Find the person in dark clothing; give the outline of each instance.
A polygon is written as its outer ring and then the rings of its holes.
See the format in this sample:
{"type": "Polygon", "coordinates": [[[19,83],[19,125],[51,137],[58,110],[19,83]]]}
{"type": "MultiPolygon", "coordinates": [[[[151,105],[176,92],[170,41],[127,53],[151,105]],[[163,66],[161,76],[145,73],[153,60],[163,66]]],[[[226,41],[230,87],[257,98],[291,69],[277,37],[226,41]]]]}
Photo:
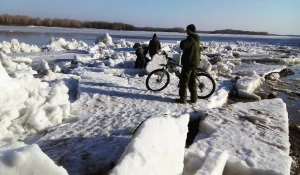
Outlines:
{"type": "Polygon", "coordinates": [[[143,46],[145,47],[143,47],[139,44],[135,45],[134,48],[136,49],[136,53],[135,51],[137,57],[135,63],[135,68],[142,69],[146,67],[146,66],[149,61],[149,60],[146,56],[148,52],[148,47],[143,46]]]}
{"type": "Polygon", "coordinates": [[[180,43],[180,47],[183,52],[181,59],[182,67],[183,65],[182,70],[181,72],[179,86],[180,86],[179,93],[180,98],[175,100],[178,103],[186,104],[187,93],[187,89],[188,87],[191,95],[191,103],[196,103],[198,98],[197,93],[197,82],[196,84],[197,68],[200,63],[200,37],[195,33],[196,29],[195,25],[191,24],[186,27],[187,38],[180,43]]]}
{"type": "Polygon", "coordinates": [[[155,32],[151,41],[150,39],[149,48],[149,54],[151,58],[156,54],[158,54],[161,49],[161,44],[159,40],[158,41],[157,36],[155,32]]]}

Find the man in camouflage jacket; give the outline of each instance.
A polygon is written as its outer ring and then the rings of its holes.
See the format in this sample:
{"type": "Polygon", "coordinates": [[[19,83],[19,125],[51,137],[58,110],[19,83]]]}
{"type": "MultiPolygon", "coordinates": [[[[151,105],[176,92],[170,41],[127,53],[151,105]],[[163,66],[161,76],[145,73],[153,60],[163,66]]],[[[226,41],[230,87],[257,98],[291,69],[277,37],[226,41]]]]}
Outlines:
{"type": "Polygon", "coordinates": [[[201,58],[200,57],[200,37],[195,33],[196,31],[196,27],[192,24],[187,26],[186,31],[188,36],[185,40],[181,41],[180,46],[181,50],[183,50],[183,53],[181,59],[182,66],[182,71],[180,77],[180,85],[179,94],[180,98],[175,100],[178,103],[186,104],[187,93],[187,89],[188,87],[191,95],[191,103],[196,103],[198,98],[197,93],[197,82],[196,84],[197,69],[200,63],[201,58]]]}

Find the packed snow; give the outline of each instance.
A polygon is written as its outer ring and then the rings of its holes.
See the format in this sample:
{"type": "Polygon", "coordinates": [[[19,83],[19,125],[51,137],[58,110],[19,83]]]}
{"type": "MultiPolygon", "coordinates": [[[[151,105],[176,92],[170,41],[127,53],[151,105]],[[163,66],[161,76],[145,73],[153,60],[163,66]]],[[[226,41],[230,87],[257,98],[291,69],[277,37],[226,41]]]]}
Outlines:
{"type": "Polygon", "coordinates": [[[188,128],[189,115],[184,115],[177,118],[170,116],[170,111],[168,111],[169,114],[165,114],[165,116],[154,116],[145,120],[137,130],[133,136],[132,140],[126,148],[122,156],[117,164],[110,174],[113,175],[138,175],[142,174],[147,175],[152,175],[181,174],[183,167],[184,149],[188,128]]]}
{"type": "Polygon", "coordinates": [[[242,76],[252,76],[255,74],[256,76],[256,74],[262,77],[264,77],[269,74],[273,72],[279,72],[287,67],[283,65],[267,65],[254,62],[251,63],[247,63],[239,65],[236,68],[233,72],[233,74],[239,75],[242,76]]]}
{"type": "Polygon", "coordinates": [[[23,43],[18,43],[20,42],[16,39],[12,39],[12,41],[10,42],[2,41],[4,42],[0,43],[0,51],[4,52],[5,53],[18,53],[23,52],[27,53],[32,52],[40,52],[41,50],[38,46],[34,45],[30,45],[23,43]]]}
{"type": "Polygon", "coordinates": [[[36,73],[31,67],[27,65],[23,62],[15,62],[13,61],[14,59],[8,56],[2,52],[0,52],[0,60],[2,65],[11,76],[15,78],[18,78],[26,75],[27,76],[31,76],[36,73]]]}
{"type": "Polygon", "coordinates": [[[71,50],[83,50],[87,49],[88,45],[85,43],[81,41],[77,42],[77,41],[73,39],[72,41],[66,41],[65,39],[61,38],[52,38],[50,42],[46,45],[42,47],[43,50],[48,51],[53,51],[58,52],[56,51],[71,50]]]}
{"type": "Polygon", "coordinates": [[[155,70],[158,69],[160,69],[164,67],[161,65],[166,65],[167,63],[167,59],[164,57],[166,56],[154,55],[151,61],[147,64],[146,69],[148,73],[150,73],[155,70]]]}
{"type": "MultiPolygon", "coordinates": [[[[173,99],[178,98],[178,79],[174,72],[170,72],[170,84],[161,92],[152,92],[146,89],[145,84],[147,74],[162,67],[161,64],[166,64],[167,60],[163,55],[155,55],[145,69],[134,69],[135,56],[134,43],[123,39],[114,40],[108,33],[104,33],[91,45],[75,40],[68,41],[63,38],[52,38],[49,43],[39,48],[14,40],[0,43],[0,76],[1,80],[0,107],[0,155],[14,157],[14,150],[18,148],[17,156],[23,154],[23,150],[34,150],[26,157],[33,160],[25,165],[31,168],[34,161],[52,159],[56,164],[61,165],[71,174],[97,174],[105,173],[118,174],[127,172],[131,174],[182,174],[186,175],[201,174],[289,174],[290,163],[288,133],[288,118],[285,105],[280,99],[263,100],[253,92],[261,86],[268,74],[273,73],[272,78],[279,79],[276,73],[287,67],[280,65],[267,65],[256,63],[273,55],[272,60],[282,58],[284,62],[296,62],[299,58],[299,51],[293,47],[286,47],[255,42],[201,42],[202,46],[207,47],[201,54],[200,68],[208,72],[216,81],[217,86],[214,94],[206,100],[199,99],[196,104],[175,104],[173,99]],[[200,131],[193,144],[184,151],[188,120],[195,117],[203,117],[200,126],[200,131]],[[239,103],[224,107],[232,90],[236,90],[239,97],[262,101],[249,103],[239,103]],[[147,118],[132,137],[131,131],[147,118]],[[13,142],[23,141],[28,145],[17,143],[13,142]],[[7,144],[20,145],[15,148],[7,144]],[[38,154],[35,158],[29,157],[38,154]],[[38,147],[48,156],[43,154],[38,147]],[[182,116],[176,118],[170,116],[182,116]]],[[[163,50],[179,65],[181,53],[178,41],[170,43],[162,43],[163,50]]],[[[47,163],[50,172],[67,173],[62,169],[47,163]]],[[[20,172],[16,169],[4,168],[8,172],[20,172]]],[[[139,42],[146,45],[148,41],[139,42]]]]}
{"type": "Polygon", "coordinates": [[[39,79],[36,79],[31,76],[27,75],[20,78],[10,78],[0,61],[0,79],[5,82],[0,84],[1,92],[0,101],[1,101],[0,112],[1,119],[0,126],[1,131],[0,140],[15,140],[19,137],[25,137],[27,133],[36,133],[48,127],[57,125],[63,122],[61,121],[69,117],[70,109],[70,103],[68,99],[68,89],[63,82],[54,83],[51,87],[49,83],[43,82],[39,79]]]}
{"type": "Polygon", "coordinates": [[[223,174],[227,175],[244,174],[246,175],[251,174],[270,174],[274,175],[279,174],[290,174],[290,168],[292,160],[289,156],[288,117],[286,110],[286,106],[281,99],[274,99],[272,100],[263,100],[258,102],[240,103],[234,104],[225,108],[221,108],[216,110],[208,110],[206,118],[200,123],[200,131],[193,144],[186,150],[185,161],[188,165],[191,158],[192,165],[186,166],[183,174],[189,175],[195,173],[199,167],[207,166],[205,162],[212,157],[209,155],[214,151],[227,151],[229,155],[228,160],[220,155],[220,162],[216,166],[222,168],[225,160],[226,164],[223,174]],[[198,159],[197,164],[193,163],[195,159],[198,159]]]}
{"type": "Polygon", "coordinates": [[[211,151],[207,157],[200,170],[199,169],[195,175],[222,175],[223,173],[224,168],[229,156],[228,155],[227,151],[211,151]]]}
{"type": "MultiPolygon", "coordinates": [[[[101,43],[105,44],[106,45],[113,45],[112,36],[111,38],[107,32],[104,36],[102,36],[98,37],[95,41],[95,43],[101,45],[101,43]]],[[[126,44],[125,45],[125,40],[121,40],[120,45],[121,43],[121,48],[123,45],[123,48],[126,44]]]]}
{"type": "Polygon", "coordinates": [[[34,144],[30,145],[27,145],[21,142],[17,142],[15,143],[6,145],[0,148],[0,174],[11,175],[17,174],[28,175],[36,174],[51,175],[55,174],[56,175],[68,175],[67,171],[62,167],[60,167],[53,162],[46,154],[42,152],[38,145],[34,144]]]}

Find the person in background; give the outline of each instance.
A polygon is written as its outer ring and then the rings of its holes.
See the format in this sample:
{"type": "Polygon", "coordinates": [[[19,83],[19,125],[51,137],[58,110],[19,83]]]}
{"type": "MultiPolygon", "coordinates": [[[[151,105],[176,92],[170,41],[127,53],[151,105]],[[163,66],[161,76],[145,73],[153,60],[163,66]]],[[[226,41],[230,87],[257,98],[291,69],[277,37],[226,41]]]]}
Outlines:
{"type": "Polygon", "coordinates": [[[191,24],[186,27],[187,38],[180,43],[180,47],[183,52],[181,59],[182,67],[183,65],[182,70],[181,72],[179,86],[180,86],[179,90],[179,94],[180,98],[179,99],[175,99],[176,103],[180,103],[184,104],[186,103],[187,93],[187,89],[188,87],[191,95],[190,100],[191,98],[191,103],[196,103],[198,98],[197,93],[197,85],[196,83],[197,69],[200,63],[200,37],[195,33],[196,29],[195,25],[191,24]]]}
{"type": "Polygon", "coordinates": [[[137,69],[141,69],[145,68],[147,64],[149,61],[149,60],[146,56],[148,52],[148,48],[147,46],[143,46],[139,43],[135,43],[133,47],[136,51],[136,53],[135,51],[137,57],[135,63],[135,68],[137,69]]]}
{"type": "Polygon", "coordinates": [[[161,49],[161,44],[159,40],[158,41],[157,36],[155,32],[151,41],[150,39],[149,48],[149,54],[151,58],[156,54],[158,54],[161,49]]]}

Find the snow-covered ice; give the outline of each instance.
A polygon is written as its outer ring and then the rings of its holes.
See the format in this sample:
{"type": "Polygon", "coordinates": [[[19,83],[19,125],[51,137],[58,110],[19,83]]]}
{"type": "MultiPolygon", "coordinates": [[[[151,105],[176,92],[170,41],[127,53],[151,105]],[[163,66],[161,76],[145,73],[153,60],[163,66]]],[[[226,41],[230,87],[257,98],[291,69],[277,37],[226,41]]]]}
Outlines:
{"type": "Polygon", "coordinates": [[[68,88],[61,82],[55,83],[50,88],[49,84],[38,79],[35,79],[31,76],[26,76],[19,78],[13,78],[9,77],[6,71],[2,66],[1,61],[0,62],[0,77],[3,82],[0,87],[1,91],[0,99],[1,103],[0,108],[0,114],[1,118],[0,125],[1,132],[0,139],[10,139],[15,140],[19,137],[24,138],[27,132],[30,133],[34,133],[51,126],[61,124],[63,119],[69,118],[70,108],[70,103],[68,99],[68,88]]]}
{"type": "Polygon", "coordinates": [[[146,77],[119,77],[99,72],[84,72],[81,77],[78,88],[79,92],[79,99],[71,105],[71,118],[73,115],[75,122],[62,125],[53,130],[48,130],[46,135],[39,139],[38,143],[41,147],[53,160],[61,163],[71,173],[79,174],[85,171],[85,165],[87,161],[93,166],[87,171],[97,171],[93,168],[95,164],[100,169],[106,169],[108,165],[116,162],[121,155],[130,140],[129,130],[150,116],[158,115],[164,113],[166,108],[170,110],[172,115],[180,115],[188,113],[197,115],[196,109],[204,108],[210,104],[207,100],[199,100],[194,108],[190,103],[185,105],[175,104],[173,102],[177,95],[178,91],[177,87],[178,81],[174,81],[174,76],[171,84],[162,92],[154,93],[147,90],[144,84],[146,77]],[[80,155],[84,154],[91,155],[88,160],[82,160],[80,155]],[[81,139],[86,141],[78,143],[81,139]],[[92,151],[97,148],[100,151],[92,151]]]}
{"type": "MultiPolygon", "coordinates": [[[[209,157],[211,151],[215,150],[224,151],[228,151],[229,156],[223,174],[227,175],[243,174],[247,175],[254,174],[270,174],[274,175],[279,174],[289,174],[292,160],[289,155],[288,118],[288,114],[286,111],[286,106],[281,99],[275,99],[271,100],[263,100],[258,102],[244,103],[240,103],[234,104],[225,108],[221,108],[216,110],[207,111],[208,115],[200,124],[200,130],[199,135],[195,138],[195,142],[186,150],[185,163],[190,159],[199,159],[198,163],[203,164],[209,157]]],[[[183,173],[187,175],[192,173],[189,170],[194,167],[187,167],[183,173]]],[[[201,165],[196,166],[201,167],[201,165]]]]}
{"type": "Polygon", "coordinates": [[[19,174],[26,175],[40,174],[47,175],[68,175],[67,171],[62,167],[60,167],[53,162],[46,154],[42,152],[38,145],[34,144],[32,145],[27,145],[21,142],[17,142],[15,143],[6,145],[0,148],[0,174],[7,175],[15,175],[19,174]]]}
{"type": "Polygon", "coordinates": [[[58,72],[61,72],[61,68],[57,65],[54,65],[53,69],[51,70],[56,73],[58,72]]]}
{"type": "Polygon", "coordinates": [[[265,76],[271,73],[276,72],[274,73],[279,72],[284,69],[286,68],[286,66],[276,65],[266,65],[254,62],[252,63],[247,63],[239,65],[233,70],[232,74],[239,76],[240,76],[236,84],[236,89],[237,87],[239,97],[249,99],[256,100],[260,100],[260,97],[256,95],[253,93],[256,89],[262,85],[265,80],[265,76]]]}
{"type": "Polygon", "coordinates": [[[244,76],[250,76],[254,74],[253,72],[254,72],[259,75],[259,76],[264,77],[269,74],[273,72],[279,72],[284,69],[286,68],[286,66],[280,65],[270,65],[262,64],[254,62],[252,63],[247,63],[239,65],[236,68],[232,73],[237,75],[244,76]]]}
{"type": "Polygon", "coordinates": [[[227,88],[220,88],[208,99],[209,103],[207,106],[207,108],[214,108],[223,106],[227,101],[228,93],[229,93],[229,89],[227,88]]]}
{"type": "Polygon", "coordinates": [[[12,41],[10,42],[2,41],[4,42],[0,43],[0,51],[4,52],[5,53],[18,53],[23,52],[27,53],[32,52],[40,52],[41,50],[38,46],[34,45],[30,45],[23,43],[18,43],[20,42],[16,39],[12,39],[12,41]]]}
{"type": "MultiPolygon", "coordinates": [[[[94,44],[88,45],[81,41],[67,41],[62,38],[54,38],[41,49],[15,40],[0,43],[0,76],[1,80],[0,107],[0,146],[6,145],[12,141],[20,140],[30,144],[38,144],[42,151],[56,163],[63,166],[71,174],[99,174],[108,172],[118,163],[113,172],[118,175],[120,171],[132,169],[136,172],[144,171],[141,167],[152,167],[145,173],[164,174],[210,174],[289,174],[290,164],[286,106],[280,99],[262,101],[250,103],[239,103],[224,107],[230,91],[234,85],[242,97],[260,100],[253,93],[263,82],[265,76],[272,72],[280,72],[285,66],[259,64],[255,62],[249,64],[242,62],[248,59],[263,59],[275,53],[275,59],[297,60],[297,49],[253,42],[201,42],[208,47],[201,55],[202,59],[200,67],[210,73],[216,80],[216,91],[210,98],[203,100],[199,99],[197,104],[174,104],[174,99],[178,97],[178,79],[174,73],[170,73],[170,84],[162,92],[151,92],[146,89],[145,82],[148,73],[161,67],[167,60],[162,55],[156,55],[145,69],[134,69],[135,52],[132,48],[134,43],[123,39],[115,40],[105,32],[94,44]],[[185,128],[189,117],[184,114],[190,114],[190,118],[202,116],[203,112],[209,114],[200,124],[200,132],[195,141],[183,154],[185,134],[174,128],[185,128]],[[151,124],[144,123],[132,139],[130,131],[147,118],[151,124]],[[280,50],[289,50],[291,55],[278,54],[280,50]],[[144,158],[146,163],[133,160],[144,158]],[[209,63],[217,56],[217,63],[209,63]],[[238,76],[236,84],[230,80],[238,76]],[[151,121],[160,123],[152,126],[151,121]],[[168,135],[169,141],[162,139],[168,135]],[[169,116],[182,116],[175,119],[169,116]],[[153,152],[146,150],[157,149],[153,152]]],[[[162,47],[175,62],[180,64],[180,54],[179,42],[174,43],[162,43],[162,47]]],[[[6,147],[1,148],[7,150],[5,155],[14,148],[6,147]]],[[[37,147],[37,145],[21,145],[25,147],[37,147]]],[[[143,31],[135,35],[143,35],[143,31]]],[[[142,41],[143,45],[149,41],[142,41]]]]}
{"type": "Polygon", "coordinates": [[[21,63],[13,62],[14,59],[8,56],[2,52],[0,52],[0,59],[2,66],[7,70],[5,71],[13,77],[17,78],[22,77],[26,75],[27,76],[32,76],[32,74],[35,74],[35,70],[34,72],[31,67],[27,65],[22,62],[21,63]]]}
{"type": "Polygon", "coordinates": [[[48,62],[44,60],[40,60],[40,63],[38,64],[37,71],[45,71],[50,70],[50,68],[48,62]]]}
{"type": "Polygon", "coordinates": [[[201,61],[199,67],[200,68],[209,73],[211,72],[212,66],[211,64],[206,57],[202,56],[201,57],[201,61]]]}
{"type": "Polygon", "coordinates": [[[146,121],[142,123],[133,137],[132,140],[126,148],[122,156],[117,164],[110,174],[113,175],[141,175],[139,174],[148,175],[166,175],[181,174],[183,169],[184,149],[188,128],[189,115],[184,115],[177,118],[174,118],[168,115],[162,116],[154,116],[150,118],[146,119],[146,121]]]}
{"type": "Polygon", "coordinates": [[[251,93],[253,93],[255,89],[257,89],[262,83],[262,78],[259,76],[253,75],[255,76],[249,76],[243,77],[239,79],[238,78],[237,84],[237,88],[245,91],[251,93]]]}
{"type": "Polygon", "coordinates": [[[87,44],[81,41],[77,41],[73,39],[72,41],[67,41],[63,38],[52,38],[50,42],[46,45],[41,48],[46,51],[53,51],[58,52],[56,51],[73,50],[86,50],[88,46],[87,44]]]}
{"type": "Polygon", "coordinates": [[[227,151],[211,151],[207,157],[200,170],[199,169],[195,175],[222,175],[223,173],[224,168],[229,156],[228,155],[227,151]]]}
{"type": "Polygon", "coordinates": [[[157,69],[161,69],[164,67],[161,65],[166,65],[167,63],[167,59],[166,57],[162,55],[158,55],[156,54],[148,64],[147,63],[146,69],[148,73],[150,73],[155,70],[157,69]]]}
{"type": "MultiPolygon", "coordinates": [[[[111,38],[107,32],[104,36],[102,36],[98,37],[95,41],[96,44],[100,44],[100,46],[102,42],[103,43],[106,45],[113,45],[112,36],[111,38]]],[[[126,42],[123,42],[126,40],[121,40],[121,46],[123,46],[123,48],[126,44],[126,42]]]]}
{"type": "Polygon", "coordinates": [[[300,57],[297,55],[292,55],[288,56],[275,56],[267,57],[269,56],[259,57],[244,57],[242,60],[246,62],[254,62],[267,63],[271,63],[288,64],[299,64],[300,62],[300,57]]]}

